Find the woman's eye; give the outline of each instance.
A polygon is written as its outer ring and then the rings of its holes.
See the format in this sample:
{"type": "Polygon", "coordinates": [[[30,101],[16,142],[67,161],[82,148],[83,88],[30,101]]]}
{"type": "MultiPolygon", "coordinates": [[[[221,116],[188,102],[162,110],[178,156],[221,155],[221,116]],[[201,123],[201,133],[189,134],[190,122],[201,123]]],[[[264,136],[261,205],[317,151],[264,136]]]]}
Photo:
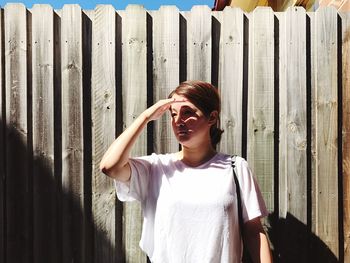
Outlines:
{"type": "Polygon", "coordinates": [[[175,113],[171,113],[171,117],[173,118],[176,117],[177,114],[175,113]]]}

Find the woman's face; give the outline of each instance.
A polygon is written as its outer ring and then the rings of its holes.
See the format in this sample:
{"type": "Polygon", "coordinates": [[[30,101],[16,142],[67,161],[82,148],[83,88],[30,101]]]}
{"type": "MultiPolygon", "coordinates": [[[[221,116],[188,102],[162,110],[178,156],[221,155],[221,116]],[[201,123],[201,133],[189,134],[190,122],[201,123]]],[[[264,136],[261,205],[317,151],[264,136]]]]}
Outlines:
{"type": "MultiPolygon", "coordinates": [[[[171,117],[172,127],[175,135],[178,141],[183,145],[189,147],[194,147],[198,144],[202,144],[205,140],[210,142],[210,128],[213,123],[204,115],[202,111],[197,108],[194,104],[187,100],[186,101],[172,104],[170,109],[171,113],[171,117]]],[[[182,99],[185,97],[174,94],[172,98],[178,99],[182,99]]]]}

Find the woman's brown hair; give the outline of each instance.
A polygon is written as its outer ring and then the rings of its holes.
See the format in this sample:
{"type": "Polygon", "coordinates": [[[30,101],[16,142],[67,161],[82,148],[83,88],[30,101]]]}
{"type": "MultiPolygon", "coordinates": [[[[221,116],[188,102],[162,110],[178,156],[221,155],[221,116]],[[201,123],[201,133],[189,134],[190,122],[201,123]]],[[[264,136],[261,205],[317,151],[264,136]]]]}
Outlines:
{"type": "Polygon", "coordinates": [[[187,99],[203,112],[203,113],[208,119],[213,111],[217,111],[218,113],[217,122],[211,126],[210,132],[211,142],[214,148],[220,141],[223,131],[220,127],[219,117],[221,109],[221,103],[219,94],[217,88],[211,84],[203,81],[185,81],[180,84],[177,88],[170,93],[168,97],[171,98],[175,94],[185,97],[187,99]]]}

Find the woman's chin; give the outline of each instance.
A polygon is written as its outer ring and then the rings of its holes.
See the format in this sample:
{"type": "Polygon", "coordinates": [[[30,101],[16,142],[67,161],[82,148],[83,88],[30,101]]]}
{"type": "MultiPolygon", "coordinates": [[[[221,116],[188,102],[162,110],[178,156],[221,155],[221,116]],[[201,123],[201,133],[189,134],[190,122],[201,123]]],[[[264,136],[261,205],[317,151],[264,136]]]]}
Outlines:
{"type": "Polygon", "coordinates": [[[187,134],[179,134],[176,136],[179,143],[182,144],[188,142],[190,140],[190,136],[187,134]]]}

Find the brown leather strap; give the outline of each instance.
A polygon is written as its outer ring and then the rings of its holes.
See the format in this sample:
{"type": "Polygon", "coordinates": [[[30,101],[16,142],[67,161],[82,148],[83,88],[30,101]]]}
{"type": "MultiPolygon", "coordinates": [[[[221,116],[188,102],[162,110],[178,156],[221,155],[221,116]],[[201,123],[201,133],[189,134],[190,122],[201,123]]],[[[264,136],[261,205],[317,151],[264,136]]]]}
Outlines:
{"type": "Polygon", "coordinates": [[[214,4],[213,11],[220,11],[224,9],[228,4],[229,6],[230,0],[215,0],[214,4]]]}

